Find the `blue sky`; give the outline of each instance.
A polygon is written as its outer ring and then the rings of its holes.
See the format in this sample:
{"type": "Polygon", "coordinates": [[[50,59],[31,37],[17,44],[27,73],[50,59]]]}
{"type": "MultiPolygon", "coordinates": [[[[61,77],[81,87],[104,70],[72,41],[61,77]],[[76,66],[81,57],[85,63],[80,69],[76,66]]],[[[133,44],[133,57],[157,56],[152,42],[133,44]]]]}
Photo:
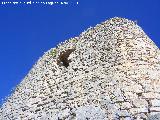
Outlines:
{"type": "MultiPolygon", "coordinates": [[[[110,18],[115,16],[128,18],[129,19],[138,21],[138,25],[142,27],[149,37],[155,42],[158,47],[160,47],[160,1],[158,0],[65,0],[72,4],[66,5],[52,5],[54,6],[44,5],[0,5],[0,100],[3,99],[10,94],[12,89],[22,80],[38,59],[44,52],[53,47],[61,41],[77,36],[89,27],[93,26],[110,18]],[[76,2],[80,2],[77,6],[76,2]]],[[[2,104],[1,100],[0,104],[2,104]]],[[[42,1],[48,1],[44,0],[42,1]]]]}

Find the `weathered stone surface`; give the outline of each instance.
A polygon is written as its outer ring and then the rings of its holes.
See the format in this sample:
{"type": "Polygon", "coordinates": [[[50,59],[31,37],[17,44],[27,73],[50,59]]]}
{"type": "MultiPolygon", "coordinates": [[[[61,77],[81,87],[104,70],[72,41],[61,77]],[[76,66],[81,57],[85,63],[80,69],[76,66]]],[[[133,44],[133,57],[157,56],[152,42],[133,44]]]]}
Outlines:
{"type": "Polygon", "coordinates": [[[128,109],[133,107],[132,103],[128,102],[122,102],[121,107],[121,109],[128,109]]]}
{"type": "Polygon", "coordinates": [[[148,107],[148,102],[144,99],[134,99],[133,101],[133,105],[138,108],[147,107],[148,107]]]}
{"type": "Polygon", "coordinates": [[[156,112],[154,115],[148,116],[150,117],[146,120],[160,120],[160,113],[157,114],[156,112]]]}
{"type": "Polygon", "coordinates": [[[160,107],[160,100],[156,99],[152,100],[151,101],[152,106],[156,107],[160,107]]]}
{"type": "Polygon", "coordinates": [[[142,93],[143,98],[148,99],[154,99],[155,97],[155,93],[153,92],[150,92],[146,93],[142,93]]]}
{"type": "Polygon", "coordinates": [[[118,111],[117,114],[119,117],[129,117],[130,115],[128,111],[126,110],[120,110],[122,111],[118,111]]]}
{"type": "Polygon", "coordinates": [[[18,86],[12,94],[3,105],[0,110],[0,120],[76,120],[143,120],[147,119],[152,120],[156,120],[160,119],[160,62],[160,50],[136,23],[127,19],[115,17],[108,20],[92,28],[90,28],[83,32],[77,37],[69,39],[46,52],[37,62],[18,86]]]}
{"type": "Polygon", "coordinates": [[[153,112],[160,112],[160,107],[150,107],[150,111],[153,112]]]}

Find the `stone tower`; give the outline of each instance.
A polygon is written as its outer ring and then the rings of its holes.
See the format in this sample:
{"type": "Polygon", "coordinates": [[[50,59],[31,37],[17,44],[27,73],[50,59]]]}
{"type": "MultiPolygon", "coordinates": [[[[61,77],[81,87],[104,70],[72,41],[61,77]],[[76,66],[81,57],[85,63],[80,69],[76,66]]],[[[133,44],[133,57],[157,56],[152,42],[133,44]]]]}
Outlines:
{"type": "Polygon", "coordinates": [[[160,119],[160,50],[136,23],[127,19],[115,17],[93,27],[88,29],[77,37],[69,39],[46,52],[38,61],[29,72],[27,76],[23,80],[16,88],[12,94],[3,105],[0,110],[0,120],[139,120],[152,119],[156,120],[160,119]]]}

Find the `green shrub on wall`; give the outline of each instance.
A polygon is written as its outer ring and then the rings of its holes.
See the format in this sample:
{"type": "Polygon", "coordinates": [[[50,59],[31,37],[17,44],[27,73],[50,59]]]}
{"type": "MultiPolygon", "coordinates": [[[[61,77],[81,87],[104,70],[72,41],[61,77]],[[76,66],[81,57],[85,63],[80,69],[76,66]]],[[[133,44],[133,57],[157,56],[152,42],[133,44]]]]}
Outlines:
{"type": "Polygon", "coordinates": [[[79,40],[73,38],[69,40],[71,43],[75,43],[79,40]]]}
{"type": "Polygon", "coordinates": [[[53,48],[50,52],[50,56],[51,54],[54,58],[55,57],[57,52],[56,49],[57,48],[53,48]]]}

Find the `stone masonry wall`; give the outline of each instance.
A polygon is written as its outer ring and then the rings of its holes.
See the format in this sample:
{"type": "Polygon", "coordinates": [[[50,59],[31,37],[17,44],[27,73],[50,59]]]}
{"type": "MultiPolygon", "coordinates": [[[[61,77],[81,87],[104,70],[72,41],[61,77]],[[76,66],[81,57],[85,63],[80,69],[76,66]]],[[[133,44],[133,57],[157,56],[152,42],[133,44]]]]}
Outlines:
{"type": "Polygon", "coordinates": [[[153,42],[136,23],[127,19],[115,17],[86,30],[77,37],[69,39],[46,52],[38,61],[29,72],[27,76],[23,80],[16,88],[12,94],[3,105],[0,111],[0,120],[76,120],[146,120],[144,119],[156,120],[160,119],[160,52],[158,47],[153,42]]]}

